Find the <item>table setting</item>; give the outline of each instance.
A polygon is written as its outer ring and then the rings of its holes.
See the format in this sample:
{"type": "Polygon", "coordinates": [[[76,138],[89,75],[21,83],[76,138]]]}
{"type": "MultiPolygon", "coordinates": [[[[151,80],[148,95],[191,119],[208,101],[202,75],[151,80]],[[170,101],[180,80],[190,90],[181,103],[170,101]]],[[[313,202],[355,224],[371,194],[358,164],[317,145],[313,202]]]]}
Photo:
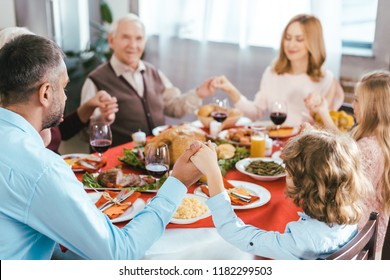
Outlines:
{"type": "MultiPolygon", "coordinates": [[[[190,124],[168,125],[161,129],[152,136],[147,136],[144,142],[132,141],[119,146],[108,148],[101,157],[95,153],[90,156],[104,160],[104,165],[94,169],[74,170],[77,177],[83,184],[85,190],[98,208],[105,204],[111,204],[108,208],[101,211],[110,217],[112,223],[119,227],[123,226],[145,207],[150,199],[154,196],[167,177],[176,159],[195,139],[204,142],[210,140],[217,145],[219,167],[224,177],[224,184],[231,199],[233,208],[236,213],[245,223],[267,230],[273,230],[283,232],[287,223],[298,219],[298,209],[291,200],[287,199],[284,194],[285,186],[285,173],[282,169],[278,174],[268,175],[259,175],[244,170],[250,162],[256,161],[273,162],[283,169],[283,164],[280,158],[280,147],[273,146],[271,155],[265,157],[265,143],[262,157],[251,157],[250,144],[233,143],[222,137],[211,138],[207,125],[196,125],[190,124]],[[153,144],[164,148],[163,150],[150,152],[152,155],[147,156],[149,147],[153,144]],[[121,199],[122,192],[132,193],[125,199],[121,199]],[[147,170],[148,164],[154,167],[147,170]]],[[[171,221],[166,227],[166,231],[160,240],[145,254],[145,259],[154,258],[164,259],[175,258],[191,258],[197,256],[189,254],[185,251],[191,248],[195,250],[204,247],[205,251],[203,257],[207,259],[216,257],[209,251],[209,240],[214,240],[215,247],[226,250],[224,258],[239,259],[253,259],[252,255],[240,251],[229,244],[219,236],[214,226],[210,211],[204,202],[208,199],[207,178],[202,177],[198,182],[188,188],[187,194],[171,221]],[[208,233],[199,236],[198,232],[208,233]],[[176,247],[175,251],[170,247],[176,247]]],[[[244,120],[245,125],[229,124],[225,129],[251,128],[251,124],[255,127],[267,127],[257,123],[248,123],[244,120]]],[[[73,165],[69,158],[63,158],[68,164],[73,165]]],[[[79,157],[84,158],[85,154],[79,157]]]]}

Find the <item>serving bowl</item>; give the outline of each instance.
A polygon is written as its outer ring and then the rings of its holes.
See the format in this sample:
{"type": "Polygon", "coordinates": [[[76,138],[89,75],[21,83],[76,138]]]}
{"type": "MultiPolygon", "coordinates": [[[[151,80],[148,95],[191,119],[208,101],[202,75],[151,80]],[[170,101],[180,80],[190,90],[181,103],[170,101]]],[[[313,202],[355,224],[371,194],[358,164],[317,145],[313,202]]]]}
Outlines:
{"type": "Polygon", "coordinates": [[[262,160],[260,161],[267,162],[274,162],[282,166],[283,168],[283,161],[281,160],[270,158],[265,157],[261,157],[259,158],[246,158],[239,161],[235,164],[236,169],[240,172],[247,175],[256,180],[263,181],[272,181],[277,180],[286,176],[286,172],[281,173],[276,175],[268,176],[255,174],[250,172],[246,171],[246,167],[252,162],[262,160]]]}

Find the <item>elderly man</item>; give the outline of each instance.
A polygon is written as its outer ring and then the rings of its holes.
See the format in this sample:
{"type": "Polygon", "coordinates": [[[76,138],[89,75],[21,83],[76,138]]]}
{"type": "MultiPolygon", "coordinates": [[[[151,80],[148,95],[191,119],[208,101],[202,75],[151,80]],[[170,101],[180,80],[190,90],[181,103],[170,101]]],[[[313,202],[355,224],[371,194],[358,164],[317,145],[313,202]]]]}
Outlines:
{"type": "Polygon", "coordinates": [[[154,127],[165,124],[164,115],[180,118],[200,107],[203,98],[213,95],[216,89],[211,86],[212,77],[207,80],[195,90],[182,94],[178,88],[174,87],[165,75],[151,64],[141,60],[146,42],[144,25],[136,15],[129,14],[113,22],[109,35],[108,41],[113,53],[111,60],[100,66],[90,74],[85,83],[82,90],[81,103],[95,95],[98,90],[105,90],[118,99],[119,109],[115,121],[112,125],[113,139],[113,147],[131,140],[131,134],[140,129],[150,135],[154,127]]]}
{"type": "Polygon", "coordinates": [[[141,258],[145,252],[162,234],[176,209],[187,191],[186,187],[200,178],[200,173],[188,159],[199,149],[200,143],[194,143],[178,160],[171,175],[165,182],[158,193],[144,209],[130,222],[122,228],[113,225],[107,216],[95,207],[68,165],[60,156],[46,148],[39,134],[41,130],[58,125],[62,119],[66,100],[65,89],[69,80],[61,49],[52,41],[36,35],[21,35],[5,45],[0,51],[0,125],[2,148],[0,155],[0,259],[50,259],[56,243],[60,243],[83,258],[90,259],[132,259],[141,258]]]}

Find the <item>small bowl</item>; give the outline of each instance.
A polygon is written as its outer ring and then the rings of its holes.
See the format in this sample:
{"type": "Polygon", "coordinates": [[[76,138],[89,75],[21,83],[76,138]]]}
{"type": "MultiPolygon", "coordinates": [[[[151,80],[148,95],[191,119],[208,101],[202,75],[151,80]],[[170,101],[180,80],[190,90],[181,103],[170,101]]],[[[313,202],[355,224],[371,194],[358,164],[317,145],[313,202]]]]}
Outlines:
{"type": "Polygon", "coordinates": [[[263,181],[273,181],[286,176],[286,172],[273,176],[265,176],[259,175],[252,173],[246,171],[245,169],[251,162],[261,160],[265,162],[270,162],[272,161],[277,163],[283,166],[283,161],[281,160],[270,158],[266,158],[262,157],[260,158],[246,158],[239,161],[235,164],[236,169],[240,172],[247,175],[256,180],[263,181]]]}

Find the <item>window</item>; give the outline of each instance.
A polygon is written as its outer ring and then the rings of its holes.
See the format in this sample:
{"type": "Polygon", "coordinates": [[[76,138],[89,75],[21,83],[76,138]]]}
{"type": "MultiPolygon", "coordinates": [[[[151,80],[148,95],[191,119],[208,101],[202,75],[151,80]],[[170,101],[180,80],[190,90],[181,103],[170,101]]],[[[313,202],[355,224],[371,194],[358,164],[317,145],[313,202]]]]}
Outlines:
{"type": "Polygon", "coordinates": [[[372,55],[372,46],[374,41],[378,1],[376,0],[343,0],[342,5],[342,34],[341,32],[342,39],[343,53],[347,54],[372,55]]]}
{"type": "Polygon", "coordinates": [[[219,42],[237,44],[242,47],[251,46],[271,47],[275,49],[279,47],[281,33],[290,18],[299,13],[312,13],[319,17],[323,25],[326,43],[338,44],[342,41],[343,53],[359,50],[370,54],[374,40],[378,0],[272,0],[178,0],[144,0],[139,2],[140,6],[140,15],[146,26],[148,35],[170,36],[194,40],[219,42]]]}

